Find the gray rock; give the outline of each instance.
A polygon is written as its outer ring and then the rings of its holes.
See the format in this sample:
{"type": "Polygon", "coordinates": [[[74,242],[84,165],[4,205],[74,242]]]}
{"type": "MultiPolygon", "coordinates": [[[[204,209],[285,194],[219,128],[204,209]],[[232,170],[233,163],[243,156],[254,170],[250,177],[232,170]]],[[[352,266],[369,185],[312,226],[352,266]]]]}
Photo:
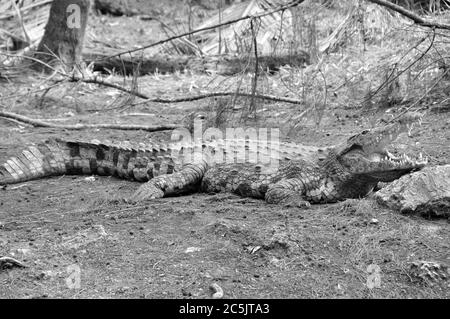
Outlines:
{"type": "Polygon", "coordinates": [[[407,175],[403,176],[399,179],[393,182],[374,194],[374,196],[378,202],[391,208],[398,210],[402,213],[415,213],[434,216],[445,217],[450,217],[450,165],[428,167],[420,171],[407,175]]]}

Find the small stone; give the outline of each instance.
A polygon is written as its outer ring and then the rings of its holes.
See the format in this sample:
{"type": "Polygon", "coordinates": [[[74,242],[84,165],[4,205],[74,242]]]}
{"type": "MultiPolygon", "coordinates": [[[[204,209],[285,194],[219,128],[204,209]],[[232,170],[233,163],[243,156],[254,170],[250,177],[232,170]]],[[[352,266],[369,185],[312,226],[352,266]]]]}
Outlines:
{"type": "Polygon", "coordinates": [[[446,218],[450,217],[450,165],[427,167],[417,172],[403,176],[375,193],[374,197],[378,202],[391,208],[398,210],[402,213],[414,213],[429,216],[443,217],[446,218]]]}
{"type": "Polygon", "coordinates": [[[185,251],[185,253],[190,253],[197,252],[201,251],[201,248],[197,247],[188,247],[185,251]]]}

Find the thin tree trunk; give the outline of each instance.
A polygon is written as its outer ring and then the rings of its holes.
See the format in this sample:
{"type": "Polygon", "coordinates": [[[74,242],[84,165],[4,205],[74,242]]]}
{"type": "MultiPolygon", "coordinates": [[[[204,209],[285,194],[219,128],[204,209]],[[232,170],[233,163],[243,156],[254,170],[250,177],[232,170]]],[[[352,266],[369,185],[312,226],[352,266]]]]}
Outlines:
{"type": "Polygon", "coordinates": [[[38,47],[38,51],[35,55],[36,58],[50,64],[57,62],[62,63],[64,67],[67,71],[71,71],[75,66],[81,62],[81,56],[88,16],[90,4],[90,0],[54,0],[50,9],[50,15],[46,26],[44,35],[38,47]]]}

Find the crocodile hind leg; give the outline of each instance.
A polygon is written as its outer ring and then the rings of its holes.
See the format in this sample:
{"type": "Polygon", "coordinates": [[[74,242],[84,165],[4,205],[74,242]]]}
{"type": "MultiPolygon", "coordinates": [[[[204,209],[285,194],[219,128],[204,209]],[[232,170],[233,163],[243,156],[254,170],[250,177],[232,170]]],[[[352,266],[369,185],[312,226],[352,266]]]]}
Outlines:
{"type": "Polygon", "coordinates": [[[199,189],[203,177],[209,166],[205,160],[200,163],[183,165],[180,171],[169,174],[161,175],[154,178],[142,185],[138,189],[129,199],[130,202],[137,202],[152,199],[188,193],[199,189]]]}

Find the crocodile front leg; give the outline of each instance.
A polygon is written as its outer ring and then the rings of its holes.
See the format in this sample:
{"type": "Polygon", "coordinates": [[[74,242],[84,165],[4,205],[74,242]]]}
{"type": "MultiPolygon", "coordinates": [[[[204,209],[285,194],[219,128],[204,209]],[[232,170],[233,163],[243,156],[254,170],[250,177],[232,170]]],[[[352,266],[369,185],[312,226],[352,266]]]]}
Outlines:
{"type": "Polygon", "coordinates": [[[265,195],[266,202],[276,204],[280,204],[289,207],[310,207],[311,205],[304,197],[306,190],[306,186],[301,179],[297,178],[291,178],[289,179],[283,179],[276,183],[269,185],[268,189],[265,195]]]}
{"type": "Polygon", "coordinates": [[[202,179],[208,167],[207,161],[202,161],[201,163],[193,164],[188,164],[182,167],[180,171],[174,173],[157,176],[138,188],[138,189],[131,197],[128,201],[137,202],[149,199],[161,198],[163,197],[177,195],[191,192],[198,189],[202,179]]]}

